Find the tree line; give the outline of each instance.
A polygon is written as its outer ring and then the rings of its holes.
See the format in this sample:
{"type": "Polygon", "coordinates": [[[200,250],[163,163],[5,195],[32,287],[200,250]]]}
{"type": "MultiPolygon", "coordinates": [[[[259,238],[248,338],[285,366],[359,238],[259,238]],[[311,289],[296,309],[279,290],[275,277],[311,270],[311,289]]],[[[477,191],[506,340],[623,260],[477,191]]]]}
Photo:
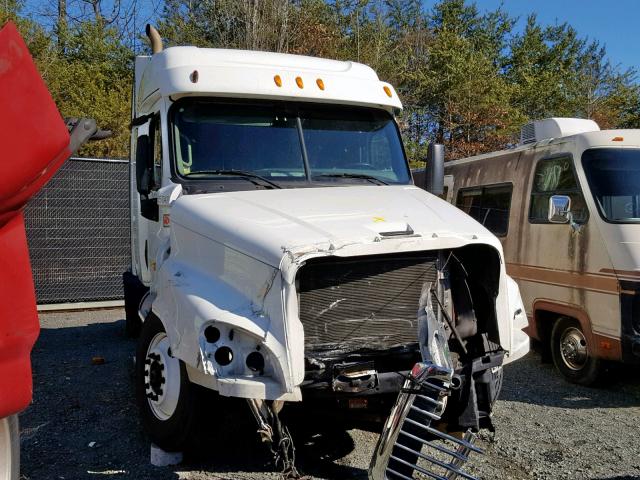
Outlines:
{"type": "Polygon", "coordinates": [[[603,128],[640,128],[640,89],[634,69],[622,69],[608,57],[605,47],[597,41],[580,35],[570,24],[542,25],[534,13],[522,20],[523,25],[501,8],[484,12],[469,0],[439,0],[427,8],[421,0],[56,0],[27,8],[22,0],[5,0],[0,12],[0,24],[10,19],[18,25],[63,116],[89,116],[95,118],[101,128],[114,131],[113,138],[84,146],[84,156],[127,157],[133,55],[150,53],[141,33],[147,20],[156,23],[167,47],[175,45],[261,50],[308,55],[361,62],[374,67],[381,79],[394,84],[406,109],[398,118],[411,162],[423,160],[429,142],[445,143],[448,160],[504,148],[517,143],[520,127],[528,121],[553,116],[592,118],[603,128]]]}

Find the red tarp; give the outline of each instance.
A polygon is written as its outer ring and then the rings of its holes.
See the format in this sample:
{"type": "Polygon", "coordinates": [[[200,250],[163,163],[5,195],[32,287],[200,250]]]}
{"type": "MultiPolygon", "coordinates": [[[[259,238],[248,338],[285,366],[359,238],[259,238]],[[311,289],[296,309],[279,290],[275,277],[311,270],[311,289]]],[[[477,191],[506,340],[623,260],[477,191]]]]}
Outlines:
{"type": "Polygon", "coordinates": [[[34,289],[23,222],[22,209],[27,201],[43,186],[70,155],[68,131],[48,91],[35,66],[28,50],[15,26],[9,22],[0,32],[0,147],[3,151],[0,155],[0,418],[24,409],[31,400],[32,390],[30,352],[39,332],[34,289]]]}

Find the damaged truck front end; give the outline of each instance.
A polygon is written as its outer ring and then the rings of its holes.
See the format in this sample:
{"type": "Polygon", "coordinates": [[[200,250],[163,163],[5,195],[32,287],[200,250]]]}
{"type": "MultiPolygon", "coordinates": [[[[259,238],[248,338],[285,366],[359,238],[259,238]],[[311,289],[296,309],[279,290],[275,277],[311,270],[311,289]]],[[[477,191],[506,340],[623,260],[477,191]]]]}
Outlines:
{"type": "Polygon", "coordinates": [[[362,395],[398,393],[404,381],[404,375],[422,358],[419,345],[417,308],[421,294],[426,285],[430,285],[435,304],[435,314],[455,340],[452,351],[457,363],[487,352],[487,345],[500,345],[495,306],[499,289],[500,267],[499,255],[491,246],[477,246],[451,249],[344,258],[317,258],[308,262],[298,271],[297,280],[300,319],[304,327],[306,372],[303,389],[309,393],[362,395]],[[481,268],[473,263],[474,255],[483,258],[481,268]]]}
{"type": "MultiPolygon", "coordinates": [[[[338,225],[323,219],[323,241],[306,244],[300,241],[312,231],[317,235],[319,228],[295,219],[325,193],[317,189],[300,199],[297,190],[276,193],[292,197],[286,229],[281,221],[284,215],[266,196],[277,192],[236,193],[225,198],[212,196],[183,196],[172,206],[172,226],[166,256],[147,301],[153,308],[141,314],[167,319],[166,330],[172,355],[183,363],[190,381],[228,396],[247,399],[262,437],[273,445],[276,457],[292,470],[291,438],[277,416],[285,401],[303,401],[358,408],[372,407],[385,415],[400,391],[406,392],[414,365],[429,362],[449,374],[436,393],[438,428],[448,433],[491,428],[490,414],[501,385],[501,367],[506,354],[512,360],[526,353],[517,330],[523,314],[517,289],[509,294],[510,279],[505,274],[499,242],[488,235],[436,232],[427,213],[439,205],[460,216],[454,208],[412,186],[408,192],[402,188],[408,205],[418,197],[421,215],[405,215],[410,225],[402,234],[384,235],[389,228],[366,213],[361,220],[369,231],[374,224],[379,232],[337,240],[338,225]],[[236,196],[255,204],[229,222],[227,214],[238,204],[236,196]],[[211,214],[214,205],[226,214],[211,214]]],[[[352,187],[333,192],[349,204],[347,197],[376,195],[370,187],[352,187]]],[[[408,412],[400,414],[404,422],[425,420],[408,412]]],[[[369,206],[392,217],[389,207],[369,206]]],[[[476,227],[471,219],[463,217],[464,228],[476,227]]],[[[336,213],[327,212],[325,217],[340,218],[336,213]]]]}

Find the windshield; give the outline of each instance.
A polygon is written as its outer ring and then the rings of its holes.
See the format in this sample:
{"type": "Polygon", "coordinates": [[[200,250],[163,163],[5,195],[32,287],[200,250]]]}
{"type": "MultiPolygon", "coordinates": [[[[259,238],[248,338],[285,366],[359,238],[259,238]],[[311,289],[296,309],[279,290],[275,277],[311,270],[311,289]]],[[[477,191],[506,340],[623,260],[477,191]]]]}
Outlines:
{"type": "Polygon", "coordinates": [[[243,172],[250,173],[279,184],[298,182],[352,182],[374,184],[406,184],[410,182],[410,176],[396,125],[391,116],[384,111],[357,107],[293,105],[281,103],[267,104],[227,104],[201,99],[188,99],[175,105],[171,113],[174,160],[177,174],[187,180],[191,179],[204,180],[243,172]]]}
{"type": "Polygon", "coordinates": [[[606,221],[621,223],[640,223],[640,149],[602,148],[586,150],[582,156],[582,162],[593,197],[600,213],[606,221]]]}

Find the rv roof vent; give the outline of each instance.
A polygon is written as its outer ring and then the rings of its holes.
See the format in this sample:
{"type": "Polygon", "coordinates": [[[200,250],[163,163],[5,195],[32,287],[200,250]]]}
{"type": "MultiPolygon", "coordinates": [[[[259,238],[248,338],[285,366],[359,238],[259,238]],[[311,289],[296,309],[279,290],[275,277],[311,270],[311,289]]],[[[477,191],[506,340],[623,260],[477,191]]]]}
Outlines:
{"type": "Polygon", "coordinates": [[[522,128],[520,143],[523,144],[533,143],[545,139],[558,138],[586,132],[599,131],[600,129],[596,122],[592,120],[572,118],[551,118],[529,123],[522,128]]]}
{"type": "Polygon", "coordinates": [[[533,143],[536,141],[535,132],[535,126],[533,122],[525,125],[521,130],[521,136],[520,143],[523,144],[533,143]]]}

